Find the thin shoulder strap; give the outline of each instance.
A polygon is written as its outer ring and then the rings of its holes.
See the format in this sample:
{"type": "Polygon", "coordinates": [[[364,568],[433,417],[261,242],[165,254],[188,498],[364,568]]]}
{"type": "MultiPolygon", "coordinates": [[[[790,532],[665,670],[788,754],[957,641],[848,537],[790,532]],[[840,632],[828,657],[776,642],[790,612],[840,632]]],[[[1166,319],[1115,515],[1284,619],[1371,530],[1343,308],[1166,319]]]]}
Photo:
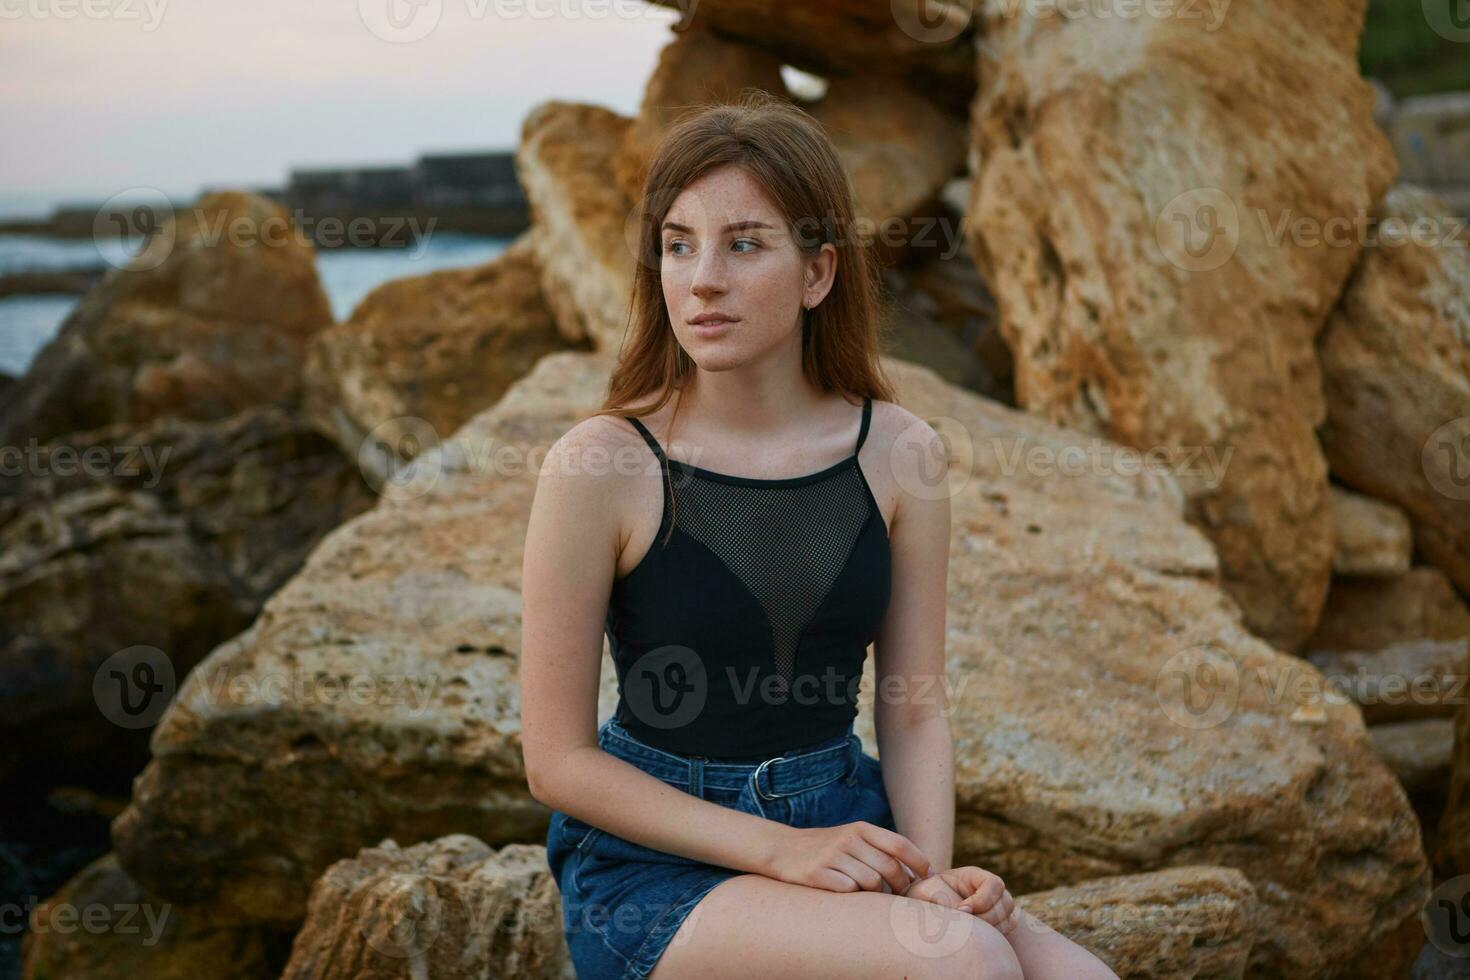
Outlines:
{"type": "Polygon", "coordinates": [[[624,416],[627,420],[633,424],[643,437],[651,450],[662,464],[664,461],[664,455],[661,447],[657,441],[641,420],[633,416],[624,416]]]}
{"type": "Polygon", "coordinates": [[[860,451],[868,433],[871,413],[871,405],[872,401],[871,396],[865,396],[860,430],[854,454],[855,455],[860,451]]]}

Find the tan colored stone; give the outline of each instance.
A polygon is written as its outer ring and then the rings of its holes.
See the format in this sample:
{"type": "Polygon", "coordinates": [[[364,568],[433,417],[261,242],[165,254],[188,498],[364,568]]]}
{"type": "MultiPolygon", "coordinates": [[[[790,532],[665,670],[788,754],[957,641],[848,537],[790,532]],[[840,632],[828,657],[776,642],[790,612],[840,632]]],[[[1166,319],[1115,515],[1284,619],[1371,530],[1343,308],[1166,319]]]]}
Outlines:
{"type": "Polygon", "coordinates": [[[1446,573],[1462,592],[1470,593],[1470,299],[1470,235],[1433,195],[1408,185],[1397,185],[1378,206],[1377,244],[1368,248],[1319,342],[1328,412],[1320,436],[1334,475],[1360,490],[1403,507],[1411,515],[1417,550],[1446,573]],[[1399,222],[1404,236],[1393,242],[1383,229],[1386,222],[1399,222]],[[1408,234],[1417,224],[1428,229],[1428,242],[1420,245],[1408,234]]]}
{"type": "Polygon", "coordinates": [[[658,61],[646,84],[638,116],[628,128],[624,141],[613,159],[614,178],[628,201],[635,202],[641,198],[647,167],[664,133],[681,114],[698,110],[701,106],[732,101],[743,89],[752,88],[784,95],[787,89],[781,75],[781,61],[771,53],[751,45],[723,38],[697,21],[681,31],[672,31],[669,43],[660,51],[658,61]]]}
{"type": "Polygon", "coordinates": [[[1330,489],[1335,534],[1334,575],[1380,578],[1394,578],[1406,574],[1411,566],[1413,546],[1411,525],[1406,514],[1394,505],[1332,485],[1330,489]]]}
{"type": "Polygon", "coordinates": [[[345,322],[321,333],[312,346],[307,364],[304,409],[317,428],[336,440],[350,458],[358,459],[368,437],[406,459],[448,437],[477,412],[497,402],[509,385],[528,371],[541,356],[569,346],[558,332],[541,294],[540,276],[528,231],[492,261],[476,267],[445,270],[389,281],[372,290],[345,322]]]}
{"type": "Polygon", "coordinates": [[[594,349],[618,351],[631,313],[631,289],[635,266],[636,224],[631,221],[633,205],[610,176],[617,155],[633,121],[604,108],[552,100],[540,104],[524,119],[515,166],[532,214],[531,242],[541,273],[542,294],[563,337],[573,344],[590,343],[594,349]]]}
{"type": "Polygon", "coordinates": [[[1351,699],[1359,705],[1368,724],[1452,716],[1469,695],[1465,668],[1467,649],[1470,645],[1470,634],[1451,640],[1420,639],[1395,643],[1373,650],[1313,651],[1307,658],[1327,679],[1335,695],[1351,699]]]}
{"type": "Polygon", "coordinates": [[[1453,641],[1470,635],[1470,609],[1440,570],[1432,566],[1415,566],[1400,578],[1385,580],[1335,580],[1319,626],[1304,648],[1309,651],[1372,651],[1394,644],[1420,640],[1453,641]]]}
{"type": "Polygon", "coordinates": [[[1012,4],[988,5],[980,29],[980,90],[973,107],[972,196],[966,219],[974,254],[1001,307],[1001,326],[1015,354],[1017,403],[1057,421],[1145,450],[1212,451],[1225,462],[1222,482],[1182,473],[1193,521],[1206,530],[1219,550],[1226,588],[1243,608],[1251,631],[1291,650],[1311,633],[1327,590],[1333,550],[1325,463],[1313,432],[1324,413],[1313,341],[1352,268],[1358,249],[1271,238],[1284,217],[1317,225],[1362,213],[1387,189],[1395,165],[1386,139],[1372,121],[1373,95],[1355,66],[1364,0],[1257,1],[1231,4],[1226,17],[1175,5],[1170,16],[1089,17],[1012,4]]]}
{"type": "Polygon", "coordinates": [[[484,977],[573,978],[570,960],[562,929],[559,894],[547,868],[544,846],[513,844],[496,851],[474,838],[460,833],[402,849],[391,839],[332,865],[312,887],[305,923],[297,934],[282,980],[396,980],[408,976],[452,980],[484,977]]]}
{"type": "Polygon", "coordinates": [[[1100,878],[1074,885],[1016,897],[1016,906],[1100,957],[1121,978],[1242,978],[1254,939],[1257,897],[1246,875],[1232,868],[1187,866],[1140,874],[1100,878]]]}
{"type": "Polygon", "coordinates": [[[262,197],[238,192],[209,194],[167,222],[126,269],[115,270],[83,298],[52,341],[43,348],[24,377],[9,387],[0,414],[0,443],[17,445],[117,423],[143,424],[161,418],[220,419],[247,407],[270,403],[290,406],[299,399],[304,352],[313,334],[332,323],[330,306],[316,274],[313,248],[290,224],[284,208],[262,197]]]}
{"type": "Polygon", "coordinates": [[[1410,721],[1374,725],[1369,730],[1375,752],[1394,773],[1409,793],[1430,791],[1448,784],[1454,739],[1454,722],[1451,716],[1410,721]]]}
{"type": "MultiPolygon", "coordinates": [[[[871,237],[877,254],[889,264],[908,251],[933,249],[944,243],[934,228],[938,200],[945,184],[964,168],[964,117],[949,113],[893,76],[865,72],[832,77],[823,98],[801,107],[822,125],[850,177],[858,226],[853,232],[871,237]]],[[[729,101],[751,87],[787,96],[778,58],[748,45],[719,38],[709,30],[691,26],[666,47],[647,86],[638,118],[630,128],[614,169],[628,200],[639,201],[649,161],[666,131],[680,114],[703,104],[729,101]]]]}
{"type": "Polygon", "coordinates": [[[682,12],[674,30],[706,28],[768,52],[799,69],[827,77],[879,73],[898,77],[948,103],[953,112],[962,113],[975,90],[975,72],[971,46],[975,33],[973,5],[951,1],[895,0],[877,5],[866,0],[820,0],[814,3],[783,3],[778,0],[701,0],[696,6],[674,0],[654,0],[682,12]]]}
{"type": "Polygon", "coordinates": [[[145,893],[121,868],[112,852],[91,863],[30,914],[29,929],[22,938],[21,975],[29,980],[243,980],[273,980],[279,976],[290,947],[290,935],[254,926],[220,923],[209,907],[182,905],[145,893]]]}

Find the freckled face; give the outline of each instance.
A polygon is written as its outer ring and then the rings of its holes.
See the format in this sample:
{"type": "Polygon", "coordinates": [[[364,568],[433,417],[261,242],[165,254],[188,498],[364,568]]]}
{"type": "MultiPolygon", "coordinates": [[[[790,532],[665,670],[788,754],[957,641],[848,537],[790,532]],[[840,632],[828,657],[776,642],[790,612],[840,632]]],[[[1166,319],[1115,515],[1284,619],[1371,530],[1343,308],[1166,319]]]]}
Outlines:
{"type": "Polygon", "coordinates": [[[686,186],[671,206],[661,230],[660,276],[666,307],[678,342],[702,369],[722,370],[743,363],[793,339],[799,344],[806,263],[777,208],[742,167],[729,164],[712,171],[686,186]],[[717,311],[738,319],[720,326],[700,328],[691,323],[698,315],[717,311]]]}

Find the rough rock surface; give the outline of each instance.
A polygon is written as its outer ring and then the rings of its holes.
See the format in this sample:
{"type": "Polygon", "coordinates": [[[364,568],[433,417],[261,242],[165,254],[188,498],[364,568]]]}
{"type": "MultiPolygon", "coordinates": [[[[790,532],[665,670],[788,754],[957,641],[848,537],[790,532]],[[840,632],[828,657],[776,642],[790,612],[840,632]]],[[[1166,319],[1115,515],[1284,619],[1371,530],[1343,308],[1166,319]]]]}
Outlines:
{"type": "Polygon", "coordinates": [[[443,270],[386,282],[369,293],[345,322],[320,333],[312,345],[306,369],[305,412],[316,427],[337,441],[350,458],[357,459],[369,435],[405,459],[449,436],[477,412],[495,403],[513,381],[526,373],[545,354],[566,348],[541,294],[540,275],[528,231],[493,260],[476,267],[443,270]]]}
{"type": "Polygon", "coordinates": [[[1413,546],[1411,525],[1406,514],[1397,506],[1332,485],[1331,492],[1335,536],[1334,575],[1379,578],[1394,578],[1406,574],[1411,566],[1413,546]]]}
{"type": "Polygon", "coordinates": [[[1122,978],[1242,978],[1251,946],[1257,899],[1248,878],[1234,868],[1206,867],[1178,867],[1150,873],[1093,879],[1084,883],[1016,897],[1016,906],[1094,953],[1122,978]]]}
{"type": "Polygon", "coordinates": [[[676,0],[654,0],[682,12],[675,30],[708,29],[770,52],[792,66],[822,76],[882,74],[900,78],[946,102],[951,111],[962,114],[975,89],[975,68],[971,49],[975,28],[972,4],[949,1],[897,0],[878,5],[864,0],[823,0],[817,3],[795,4],[771,0],[701,0],[696,6],[676,0]]]}
{"type": "Polygon", "coordinates": [[[633,121],[605,108],[553,100],[539,105],[524,118],[515,160],[517,174],[532,214],[531,242],[541,273],[542,294],[563,337],[572,344],[589,343],[595,349],[618,351],[631,311],[631,292],[637,239],[632,204],[611,177],[616,158],[633,121]]]}
{"type": "Polygon", "coordinates": [[[0,753],[0,771],[23,763],[47,767],[61,777],[74,762],[81,772],[111,764],[135,771],[147,761],[147,727],[159,716],[156,708],[141,727],[125,730],[101,705],[95,686],[104,660],[131,647],[148,646],[172,668],[163,696],[218,643],[247,627],[269,595],[299,569],[307,554],[328,530],[369,508],[375,499],[353,462],[295,414],[274,405],[245,410],[224,421],[163,420],[141,427],[124,423],[71,436],[29,455],[22,475],[0,478],[0,741],[46,746],[44,753],[0,753]]]}
{"type": "Polygon", "coordinates": [[[1365,0],[1248,0],[1231,4],[1217,23],[1198,5],[1168,5],[1171,15],[1089,16],[1086,5],[987,4],[979,30],[980,86],[972,112],[972,194],[966,221],[974,252],[1001,309],[1003,330],[1015,353],[1017,404],[1059,422],[1145,450],[1216,453],[1226,463],[1221,481],[1185,477],[1191,517],[1218,547],[1226,588],[1243,608],[1250,629],[1283,649],[1294,649],[1311,631],[1326,593],[1333,552],[1326,465],[1314,431],[1324,413],[1314,341],[1359,254],[1355,242],[1333,249],[1278,229],[1304,220],[1310,228],[1363,213],[1388,189],[1395,165],[1387,140],[1372,120],[1373,94],[1355,65],[1365,0]]]}
{"type": "Polygon", "coordinates": [[[1453,718],[1430,718],[1419,720],[1376,725],[1369,729],[1375,750],[1410,793],[1428,791],[1448,785],[1454,739],[1453,718]]]}
{"type": "MultiPolygon", "coordinates": [[[[826,131],[851,180],[858,230],[871,236],[876,253],[890,262],[911,249],[930,247],[936,203],[945,184],[964,168],[965,118],[944,109],[897,77],[871,72],[831,77],[822,98],[802,106],[826,131]]],[[[694,104],[725,102],[750,87],[789,97],[778,60],[767,51],[724,39],[710,30],[692,27],[666,46],[646,87],[640,110],[615,160],[615,174],[626,198],[635,202],[641,197],[647,168],[659,141],[677,116],[694,104]]]]}
{"type": "Polygon", "coordinates": [[[159,418],[219,419],[261,403],[291,404],[300,397],[301,364],[311,336],[332,322],[329,303],[317,277],[312,246],[289,230],[287,214],[278,204],[248,193],[222,192],[206,196],[168,221],[126,269],[114,270],[82,300],[0,405],[0,443],[18,445],[121,422],[140,424],[159,418]]]}
{"type": "Polygon", "coordinates": [[[291,936],[259,927],[219,923],[209,908],[180,905],[145,893],[120,867],[114,854],[108,854],[92,863],[31,913],[29,930],[22,939],[21,977],[31,980],[274,980],[280,976],[290,948],[291,936]]]}
{"type": "Polygon", "coordinates": [[[1339,579],[1335,581],[1318,628],[1306,645],[1306,651],[1378,650],[1396,643],[1423,640],[1452,642],[1470,635],[1470,608],[1439,569],[1422,565],[1411,568],[1403,577],[1387,580],[1366,580],[1339,579]]]}
{"type": "Polygon", "coordinates": [[[1415,186],[1399,185],[1377,207],[1376,244],[1368,248],[1319,342],[1327,405],[1321,440],[1335,476],[1367,493],[1398,504],[1413,518],[1416,549],[1448,575],[1461,591],[1470,595],[1470,235],[1437,199],[1415,186]]]}
{"type": "Polygon", "coordinates": [[[392,839],[331,866],[312,888],[306,920],[296,937],[282,980],[398,980],[405,977],[430,977],[440,980],[483,977],[574,978],[562,929],[559,894],[547,868],[544,846],[514,844],[497,851],[462,833],[401,849],[392,839]]]}

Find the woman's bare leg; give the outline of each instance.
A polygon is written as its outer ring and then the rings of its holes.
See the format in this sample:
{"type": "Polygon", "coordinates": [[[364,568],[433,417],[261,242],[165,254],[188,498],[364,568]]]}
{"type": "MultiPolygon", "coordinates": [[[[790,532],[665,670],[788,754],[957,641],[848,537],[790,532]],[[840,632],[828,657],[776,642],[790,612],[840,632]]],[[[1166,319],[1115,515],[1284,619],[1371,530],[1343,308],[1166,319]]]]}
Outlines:
{"type": "Polygon", "coordinates": [[[1026,980],[1118,980],[1117,974],[1093,954],[1043,923],[1040,919],[1017,908],[1016,913],[1017,927],[1004,937],[1009,941],[1019,961],[1026,980]]]}
{"type": "Polygon", "coordinates": [[[699,902],[676,933],[648,980],[747,978],[751,976],[778,976],[792,980],[826,980],[831,977],[924,980],[1023,980],[1022,965],[1005,936],[977,916],[922,901],[871,891],[841,893],[792,884],[756,874],[743,874],[720,883],[699,902]]]}

